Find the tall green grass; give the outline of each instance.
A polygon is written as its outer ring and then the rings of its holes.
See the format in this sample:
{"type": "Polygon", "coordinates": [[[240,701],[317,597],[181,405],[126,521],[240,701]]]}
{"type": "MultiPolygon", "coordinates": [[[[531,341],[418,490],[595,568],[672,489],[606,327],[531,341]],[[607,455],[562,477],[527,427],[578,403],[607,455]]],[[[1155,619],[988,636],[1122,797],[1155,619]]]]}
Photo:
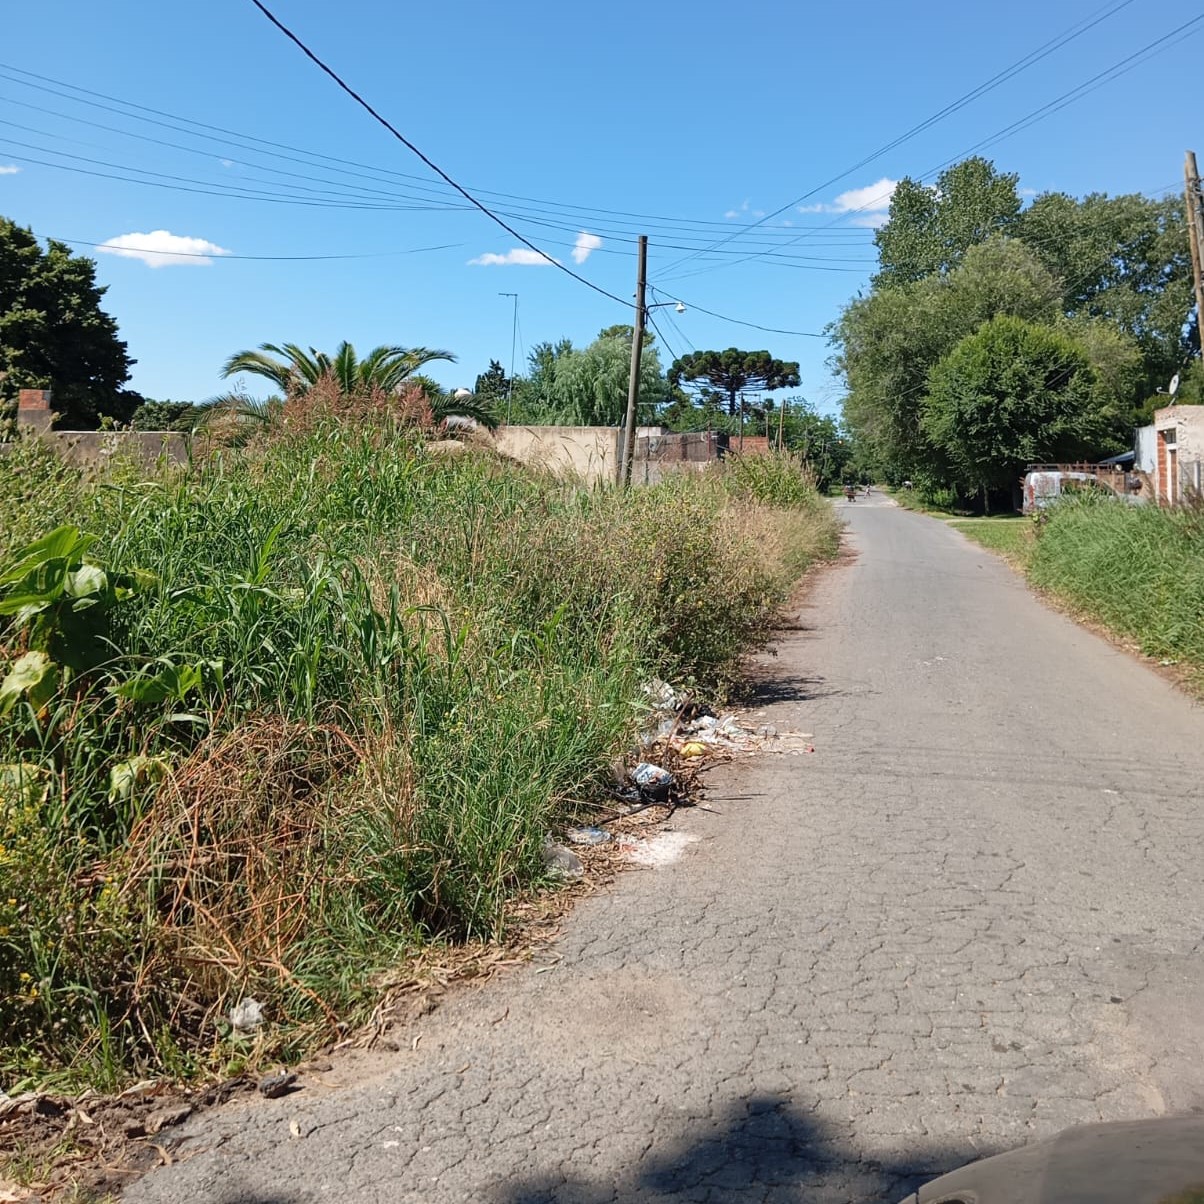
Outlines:
{"type": "Polygon", "coordinates": [[[1052,508],[1032,551],[1029,572],[1032,580],[1116,631],[1137,641],[1146,654],[1182,662],[1204,673],[1204,514],[1198,509],[1168,510],[1153,506],[1129,506],[1110,500],[1087,498],[1062,501],[1052,508]]]}
{"type": "MultiPolygon", "coordinates": [[[[374,978],[429,940],[497,937],[505,923],[507,900],[541,880],[543,840],[599,783],[640,722],[640,683],[653,675],[721,690],[745,652],[766,638],[773,613],[803,565],[835,547],[832,512],[796,485],[767,507],[721,479],[682,477],[646,490],[582,492],[481,454],[436,461],[406,431],[329,421],[213,455],[184,472],[143,479],[130,470],[91,483],[30,446],[0,461],[0,495],[15,500],[16,525],[0,546],[0,575],[19,543],[67,520],[97,537],[87,556],[112,582],[140,583],[87,612],[89,645],[57,671],[49,698],[30,690],[0,720],[0,1084],[61,1074],[109,1087],[136,1073],[183,1074],[245,1058],[290,1055],[340,1031],[373,1004],[374,978]],[[268,1022],[251,1037],[231,1030],[229,1006],[247,996],[262,1002],[268,1022]]],[[[29,648],[63,658],[82,622],[70,594],[36,616],[0,617],[0,676],[29,648]]]]}

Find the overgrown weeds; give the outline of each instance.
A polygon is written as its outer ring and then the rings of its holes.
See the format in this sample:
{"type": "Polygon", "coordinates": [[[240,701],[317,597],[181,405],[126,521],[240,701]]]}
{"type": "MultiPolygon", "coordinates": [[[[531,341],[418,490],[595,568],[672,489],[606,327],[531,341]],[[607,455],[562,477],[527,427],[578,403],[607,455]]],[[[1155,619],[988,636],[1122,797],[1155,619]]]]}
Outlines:
{"type": "Polygon", "coordinates": [[[1198,507],[1170,510],[1154,506],[1130,506],[1110,499],[1085,496],[1052,506],[1033,548],[1029,569],[1033,581],[1120,634],[1136,640],[1146,655],[1180,663],[1194,673],[1197,684],[1204,675],[1204,510],[1198,507]]]}
{"type": "Polygon", "coordinates": [[[685,477],[633,492],[571,489],[483,454],[434,461],[406,422],[351,422],[316,407],[244,447],[220,449],[182,475],[90,482],[63,472],[33,443],[0,461],[0,495],[11,500],[21,539],[6,539],[0,571],[0,1064],[5,1084],[62,1079],[109,1089],[135,1075],[183,1076],[296,1054],[341,1032],[372,1008],[372,979],[429,940],[497,937],[510,899],[540,883],[545,835],[594,791],[641,721],[640,683],[653,675],[721,690],[745,653],[766,639],[774,612],[805,565],[835,547],[832,512],[781,465],[741,467],[726,478],[685,477]],[[261,1004],[264,1022],[248,1024],[230,1009],[248,998],[261,1004]]]}

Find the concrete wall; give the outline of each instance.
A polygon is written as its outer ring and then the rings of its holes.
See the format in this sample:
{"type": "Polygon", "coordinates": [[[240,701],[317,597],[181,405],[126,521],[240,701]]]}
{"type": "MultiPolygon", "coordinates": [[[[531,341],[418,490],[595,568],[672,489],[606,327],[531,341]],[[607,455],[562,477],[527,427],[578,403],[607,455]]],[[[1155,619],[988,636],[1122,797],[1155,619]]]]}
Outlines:
{"type": "MultiPolygon", "coordinates": [[[[165,457],[168,463],[184,463],[187,459],[188,450],[187,439],[183,434],[172,432],[112,431],[65,431],[52,429],[55,417],[50,390],[20,389],[18,395],[17,424],[23,432],[35,434],[49,441],[65,461],[86,468],[102,467],[114,459],[131,460],[145,467],[152,467],[165,457]]],[[[0,454],[6,445],[0,444],[0,454]]]]}
{"type": "MultiPolygon", "coordinates": [[[[51,430],[40,433],[38,437],[46,440],[66,462],[85,468],[102,468],[114,460],[130,460],[146,468],[155,467],[164,456],[169,464],[180,464],[187,461],[187,439],[183,434],[171,432],[101,431],[76,432],[51,430]]],[[[12,445],[0,443],[0,456],[12,445]]]]}
{"type": "Polygon", "coordinates": [[[620,430],[609,427],[532,426],[504,426],[495,433],[495,440],[499,451],[526,464],[543,468],[557,475],[574,476],[589,484],[614,480],[617,471],[620,430]]]}
{"type": "MultiPolygon", "coordinates": [[[[558,475],[574,476],[589,484],[613,481],[617,470],[621,433],[616,427],[510,426],[495,432],[496,445],[502,453],[527,464],[542,467],[558,475]]],[[[638,427],[633,454],[632,481],[638,484],[654,484],[672,472],[700,470],[735,448],[735,440],[714,432],[670,433],[659,427],[638,427]]],[[[756,440],[746,437],[746,451],[758,450],[756,440]]],[[[761,437],[759,450],[765,451],[765,439],[761,437]]]]}

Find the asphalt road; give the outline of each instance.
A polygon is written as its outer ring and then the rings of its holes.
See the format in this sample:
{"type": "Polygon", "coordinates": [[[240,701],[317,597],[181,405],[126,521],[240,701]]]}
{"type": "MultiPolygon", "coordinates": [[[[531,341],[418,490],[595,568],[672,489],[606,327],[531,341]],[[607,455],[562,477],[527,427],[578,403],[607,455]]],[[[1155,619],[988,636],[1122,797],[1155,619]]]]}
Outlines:
{"type": "Polygon", "coordinates": [[[454,999],[415,1026],[422,1040],[339,1090],[311,1088],[284,1100],[218,1111],[192,1130],[180,1161],[130,1188],[129,1201],[467,1201],[502,1204],[632,1201],[790,1202],[896,1200],[929,1175],[1076,1123],[1204,1107],[1204,814],[1204,715],[1154,673],[1038,603],[1007,567],[944,525],[875,500],[844,504],[855,558],[825,574],[768,672],[763,721],[814,735],[815,755],[762,757],[716,774],[712,813],[680,814],[674,825],[699,837],[675,866],[632,872],[575,911],[551,968],[527,968],[454,999]]]}

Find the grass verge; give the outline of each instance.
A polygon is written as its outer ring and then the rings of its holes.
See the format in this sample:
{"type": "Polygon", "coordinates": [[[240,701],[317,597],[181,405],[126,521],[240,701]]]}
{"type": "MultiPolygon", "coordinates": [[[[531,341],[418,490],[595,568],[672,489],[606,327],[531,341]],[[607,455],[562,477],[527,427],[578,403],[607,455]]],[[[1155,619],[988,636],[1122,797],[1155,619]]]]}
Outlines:
{"type": "Polygon", "coordinates": [[[948,525],[982,546],[1003,556],[1016,567],[1024,570],[1033,550],[1035,527],[1029,519],[1019,516],[1001,516],[992,518],[948,519],[948,525]]]}
{"type": "Polygon", "coordinates": [[[1034,544],[1027,568],[1032,582],[1118,634],[1135,641],[1145,654],[1187,670],[1188,682],[1198,691],[1204,680],[1204,512],[1198,508],[1169,510],[1153,506],[1129,506],[1105,499],[1084,498],[1055,505],[1034,544]]]}
{"type": "Polygon", "coordinates": [[[630,491],[572,489],[482,453],[434,460],[406,428],[325,420],[309,422],[151,479],[125,467],[90,481],[30,443],[0,459],[0,495],[15,507],[0,548],[0,1085],[114,1088],[135,1077],[233,1073],[269,1059],[290,1059],[341,1034],[371,1011],[382,978],[431,942],[498,939],[511,901],[542,882],[544,837],[594,793],[641,721],[641,683],[654,675],[718,692],[768,635],[775,611],[807,564],[836,550],[837,522],[795,465],[782,461],[630,491]]]}

